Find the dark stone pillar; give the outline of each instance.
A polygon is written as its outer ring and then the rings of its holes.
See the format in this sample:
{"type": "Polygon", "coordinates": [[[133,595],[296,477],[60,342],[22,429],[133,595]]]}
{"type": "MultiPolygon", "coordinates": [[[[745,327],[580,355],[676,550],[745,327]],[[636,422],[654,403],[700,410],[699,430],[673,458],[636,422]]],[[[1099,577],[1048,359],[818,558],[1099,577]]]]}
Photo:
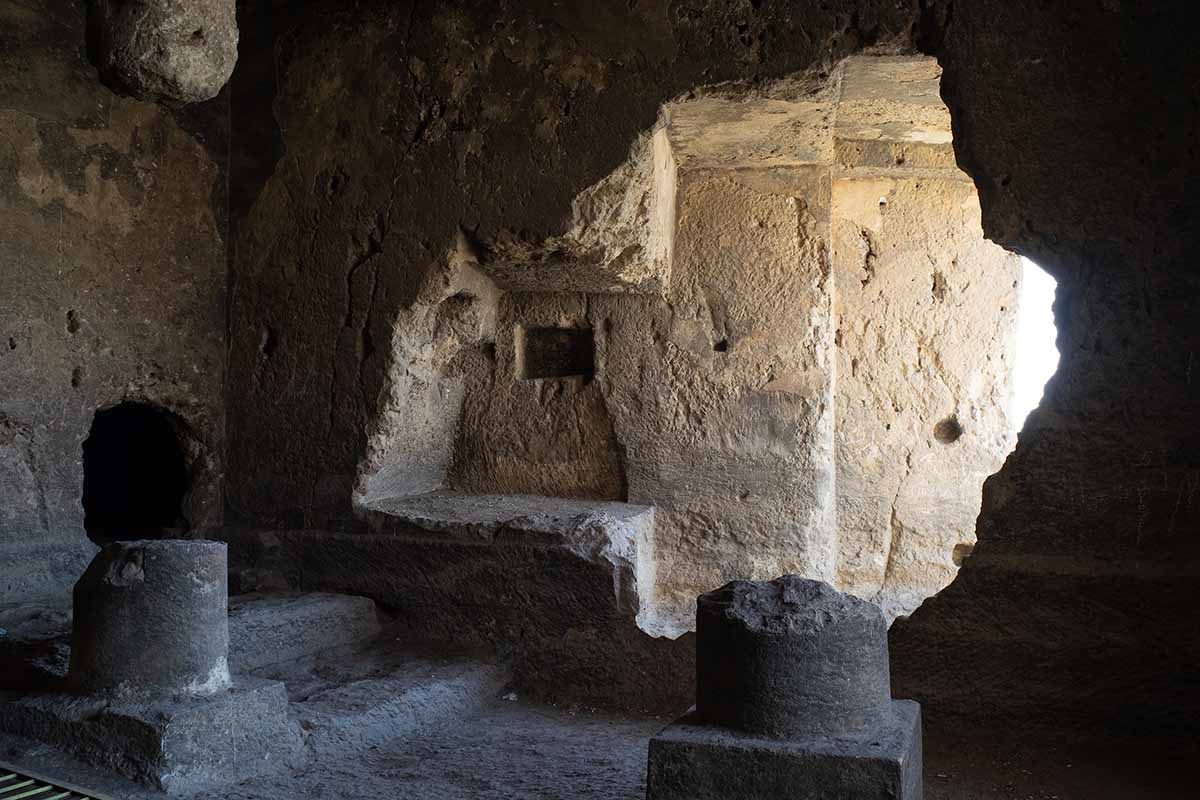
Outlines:
{"type": "Polygon", "coordinates": [[[209,695],[228,689],[231,684],[228,666],[227,563],[225,543],[195,540],[155,540],[111,543],[102,549],[76,584],[69,683],[78,691],[128,691],[199,695],[209,695]]]}
{"type": "Polygon", "coordinates": [[[891,699],[886,626],[880,609],[865,601],[840,593],[824,583],[788,575],[769,582],[736,581],[697,598],[697,707],[650,740],[648,756],[648,800],[691,800],[717,797],[750,800],[802,797],[812,800],[920,800],[923,792],[920,708],[915,702],[891,699]]]}
{"type": "Polygon", "coordinates": [[[697,598],[697,714],[707,724],[776,738],[817,733],[839,733],[879,723],[891,712],[891,703],[886,624],[877,606],[849,595],[841,594],[826,584],[789,575],[769,582],[735,581],[697,598]]]}
{"type": "Polygon", "coordinates": [[[296,745],[288,726],[286,689],[282,683],[246,676],[231,681],[228,665],[227,556],[224,543],[195,540],[118,541],[104,546],[75,586],[75,608],[69,682],[72,692],[37,693],[0,703],[0,731],[44,742],[90,763],[112,770],[176,796],[257,775],[281,762],[296,745]]]}

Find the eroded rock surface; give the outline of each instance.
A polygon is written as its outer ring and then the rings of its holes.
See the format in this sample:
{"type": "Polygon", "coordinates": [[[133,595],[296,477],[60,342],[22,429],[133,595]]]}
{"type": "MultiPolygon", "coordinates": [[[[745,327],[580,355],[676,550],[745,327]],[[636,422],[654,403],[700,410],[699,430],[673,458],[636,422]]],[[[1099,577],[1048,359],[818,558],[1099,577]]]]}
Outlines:
{"type": "Polygon", "coordinates": [[[568,235],[523,245],[512,230],[486,241],[464,235],[396,320],[387,400],[358,479],[360,500],[433,489],[623,500],[655,506],[654,587],[641,587],[643,628],[673,636],[690,627],[695,593],[732,578],[793,572],[823,578],[879,603],[890,617],[907,612],[954,577],[954,549],[971,543],[981,480],[998,466],[1011,441],[1006,417],[1019,271],[1016,257],[983,240],[974,188],[948,157],[949,118],[936,93],[939,69],[928,57],[851,58],[830,76],[801,75],[756,89],[726,87],[666,104],[654,130],[634,140],[627,162],[575,199],[568,235]],[[621,275],[654,275],[649,285],[623,282],[621,275]],[[562,368],[542,362],[557,346],[562,368]],[[955,436],[941,435],[946,420],[956,420],[955,436]]]}
{"type": "Polygon", "coordinates": [[[235,0],[88,0],[88,53],[103,82],[115,91],[145,100],[160,100],[184,104],[205,101],[215,97],[231,77],[237,58],[238,33],[235,0]]]}
{"type": "Polygon", "coordinates": [[[827,584],[789,575],[768,582],[736,581],[699,597],[697,612],[697,714],[708,724],[774,737],[849,732],[882,722],[892,712],[885,621],[879,609],[867,601],[840,593],[827,584]]]}

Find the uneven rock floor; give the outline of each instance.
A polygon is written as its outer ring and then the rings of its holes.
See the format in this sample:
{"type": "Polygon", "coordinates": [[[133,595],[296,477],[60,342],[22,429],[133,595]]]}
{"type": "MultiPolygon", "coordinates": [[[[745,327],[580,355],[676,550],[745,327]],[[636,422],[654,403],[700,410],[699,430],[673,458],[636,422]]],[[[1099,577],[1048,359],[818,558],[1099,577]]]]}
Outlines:
{"type": "MultiPolygon", "coordinates": [[[[258,779],[227,792],[204,796],[204,800],[283,800],[287,798],[381,798],[444,800],[500,800],[504,798],[551,798],[565,800],[644,800],[645,744],[663,723],[577,714],[515,702],[501,702],[443,735],[405,748],[381,748],[333,765],[318,765],[282,781],[258,779]]],[[[927,739],[925,800],[1126,800],[1194,797],[1195,783],[1183,780],[1183,761],[1139,752],[1134,759],[1127,748],[1067,748],[1034,742],[998,744],[984,736],[965,740],[936,733],[927,739]]]]}
{"type": "MultiPolygon", "coordinates": [[[[291,800],[314,797],[323,800],[499,800],[503,798],[540,798],[570,800],[643,800],[646,743],[662,721],[621,719],[570,712],[516,701],[499,700],[435,736],[379,746],[342,759],[315,763],[285,775],[265,776],[195,796],[195,800],[291,800]]],[[[1195,785],[1185,778],[1185,754],[1151,753],[1144,747],[1049,744],[1035,741],[1001,741],[979,734],[967,738],[926,731],[925,800],[1183,800],[1194,797],[1195,785]]],[[[25,758],[49,755],[54,768],[116,797],[137,800],[161,796],[110,778],[99,778],[36,745],[0,738],[0,759],[12,760],[14,745],[25,758]]]]}
{"type": "MultiPolygon", "coordinates": [[[[333,595],[243,600],[238,624],[251,632],[240,652],[247,664],[267,659],[263,651],[286,641],[309,651],[307,655],[253,669],[253,674],[287,683],[295,754],[268,774],[194,795],[194,800],[294,800],[298,798],[373,800],[490,800],[529,798],[584,800],[643,800],[647,742],[668,720],[621,718],[538,705],[506,692],[504,664],[474,654],[431,652],[408,646],[385,634],[316,651],[319,638],[305,633],[340,628],[357,633],[371,629],[373,609],[333,595]]],[[[1197,797],[1190,769],[1200,757],[1199,743],[1091,742],[1075,737],[1037,733],[997,735],[981,729],[944,729],[927,719],[925,729],[925,800],[1155,800],[1197,797]]],[[[42,745],[0,735],[0,760],[102,792],[115,800],[163,799],[162,795],[83,765],[42,745]]],[[[18,627],[26,641],[62,642],[62,615],[11,611],[0,620],[18,627]]],[[[63,655],[56,650],[49,671],[59,667],[63,655]]]]}

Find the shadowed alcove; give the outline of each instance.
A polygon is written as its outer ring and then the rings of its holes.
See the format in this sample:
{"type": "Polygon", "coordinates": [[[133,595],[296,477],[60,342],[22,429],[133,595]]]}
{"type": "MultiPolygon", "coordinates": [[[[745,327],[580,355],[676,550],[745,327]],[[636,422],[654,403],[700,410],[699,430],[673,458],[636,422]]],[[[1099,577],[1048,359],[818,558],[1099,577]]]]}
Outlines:
{"type": "Polygon", "coordinates": [[[171,530],[186,527],[181,508],[188,486],[188,473],[174,424],[166,412],[144,403],[125,402],[96,413],[89,435],[83,444],[84,464],[83,504],[85,512],[85,528],[90,539],[99,544],[120,540],[164,538],[171,530]]]}

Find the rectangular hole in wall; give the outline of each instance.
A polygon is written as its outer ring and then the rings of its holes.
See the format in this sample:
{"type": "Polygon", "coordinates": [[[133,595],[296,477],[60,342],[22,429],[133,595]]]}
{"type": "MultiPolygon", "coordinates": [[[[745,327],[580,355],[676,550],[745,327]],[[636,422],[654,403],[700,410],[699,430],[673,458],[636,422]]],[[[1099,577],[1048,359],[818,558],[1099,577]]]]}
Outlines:
{"type": "Polygon", "coordinates": [[[594,376],[595,366],[593,332],[591,328],[531,328],[525,330],[521,340],[522,349],[520,362],[523,366],[521,377],[525,379],[554,378],[580,376],[590,379],[594,376]]]}

